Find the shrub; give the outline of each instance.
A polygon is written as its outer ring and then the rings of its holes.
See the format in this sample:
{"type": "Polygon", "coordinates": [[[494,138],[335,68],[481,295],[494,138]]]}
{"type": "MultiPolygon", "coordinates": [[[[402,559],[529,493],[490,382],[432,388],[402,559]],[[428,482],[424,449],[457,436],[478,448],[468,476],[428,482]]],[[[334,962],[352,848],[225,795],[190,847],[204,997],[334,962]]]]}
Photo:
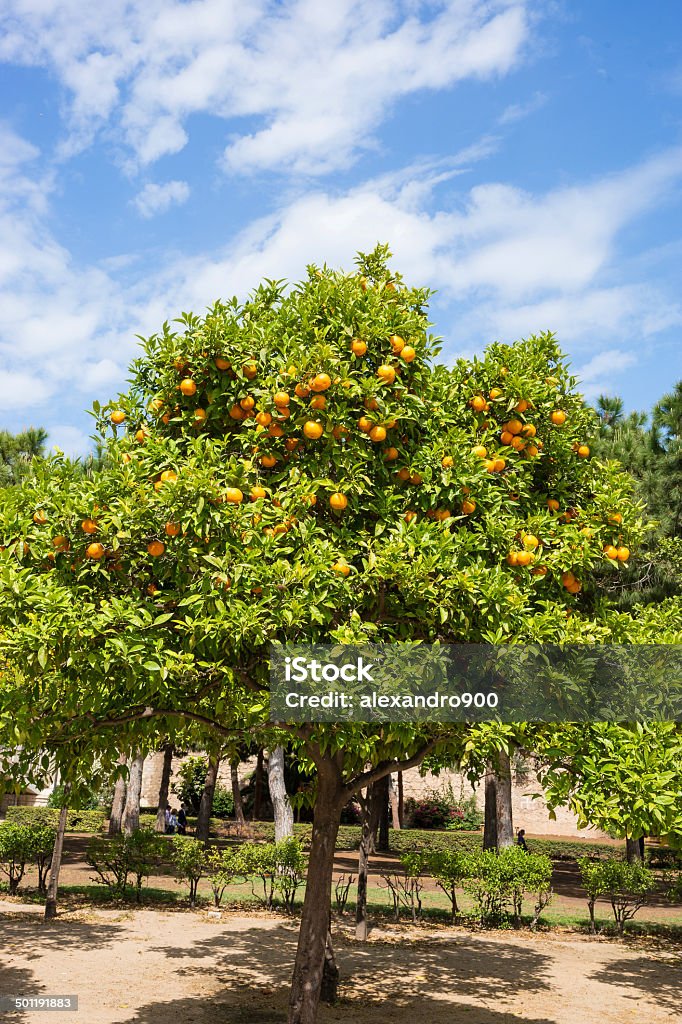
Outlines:
{"type": "MultiPolygon", "coordinates": [[[[6,821],[24,825],[45,825],[57,829],[59,816],[59,809],[50,807],[34,806],[19,806],[7,806],[6,813],[6,821]]],[[[97,833],[102,831],[105,821],[105,813],[101,810],[79,810],[69,809],[67,816],[66,830],[71,831],[90,832],[97,833]]]]}
{"type": "Polygon", "coordinates": [[[515,925],[520,926],[524,898],[527,893],[535,893],[535,912],[530,928],[535,928],[540,915],[552,897],[551,883],[552,867],[550,859],[541,854],[528,854],[515,845],[504,849],[497,853],[493,851],[481,851],[467,856],[464,869],[463,889],[472,896],[482,924],[500,925],[511,913],[515,925]]]}
{"type": "Polygon", "coordinates": [[[31,859],[38,869],[38,889],[40,894],[46,895],[47,890],[46,881],[56,838],[56,830],[46,825],[29,826],[31,833],[31,838],[29,844],[29,851],[31,859]]]}
{"type": "Polygon", "coordinates": [[[630,864],[624,861],[612,859],[597,863],[584,860],[579,863],[584,886],[588,895],[588,906],[590,910],[591,933],[595,932],[594,905],[599,896],[607,898],[610,902],[619,934],[623,935],[625,926],[648,901],[650,895],[655,887],[655,878],[652,871],[640,863],[630,864]]]}
{"type": "Polygon", "coordinates": [[[221,905],[225,889],[233,882],[236,877],[244,877],[241,870],[242,865],[238,848],[225,848],[213,847],[208,850],[206,864],[210,883],[214,898],[214,904],[217,908],[221,905]]]}
{"type": "Polygon", "coordinates": [[[172,839],[172,854],[177,876],[180,881],[188,881],[190,886],[189,897],[191,908],[196,905],[197,892],[199,882],[206,872],[208,865],[208,852],[203,842],[192,837],[175,835],[172,839]]]}
{"type": "Polygon", "coordinates": [[[293,912],[296,893],[304,879],[306,863],[301,844],[296,838],[291,837],[277,843],[259,844],[245,844],[239,847],[239,874],[252,880],[252,893],[267,910],[273,909],[276,894],[280,895],[284,908],[289,913],[293,912]],[[254,887],[254,879],[260,879],[261,896],[254,887]]]}
{"type": "Polygon", "coordinates": [[[461,802],[455,807],[453,816],[450,821],[446,823],[446,829],[453,831],[473,831],[479,829],[483,823],[484,817],[477,805],[476,798],[474,795],[461,802]]]}
{"type": "Polygon", "coordinates": [[[0,869],[8,878],[10,896],[16,894],[19,885],[24,875],[26,864],[31,858],[32,829],[28,826],[14,823],[6,823],[0,829],[0,869]]]}
{"type": "Polygon", "coordinates": [[[461,886],[467,876],[468,866],[468,858],[466,852],[453,850],[442,850],[428,854],[428,870],[441,889],[449,896],[451,903],[451,915],[454,924],[458,918],[457,888],[461,886]]]}
{"type": "Polygon", "coordinates": [[[381,873],[392,898],[395,921],[400,919],[400,907],[404,906],[410,911],[413,924],[420,917],[422,908],[421,893],[423,889],[423,882],[422,878],[428,866],[428,855],[423,853],[412,853],[403,855],[400,859],[403,871],[381,873]]]}
{"type": "Polygon", "coordinates": [[[136,830],[129,836],[122,833],[111,838],[99,837],[91,841],[86,852],[86,860],[99,876],[92,880],[108,886],[113,895],[124,896],[130,874],[135,878],[136,901],[140,903],[142,883],[160,864],[163,858],[164,846],[160,836],[150,829],[142,828],[136,830]]]}
{"type": "Polygon", "coordinates": [[[234,816],[234,801],[232,793],[218,782],[215,789],[212,807],[212,816],[219,819],[225,819],[234,816]]]}

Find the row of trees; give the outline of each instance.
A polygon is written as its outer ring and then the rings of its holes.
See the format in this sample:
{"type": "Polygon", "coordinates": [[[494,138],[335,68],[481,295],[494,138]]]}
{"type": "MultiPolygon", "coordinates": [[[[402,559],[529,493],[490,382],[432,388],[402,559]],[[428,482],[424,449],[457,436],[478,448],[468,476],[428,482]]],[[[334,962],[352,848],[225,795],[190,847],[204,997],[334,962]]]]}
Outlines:
{"type": "Polygon", "coordinates": [[[681,764],[678,726],[543,726],[270,722],[267,695],[270,644],[395,642],[604,644],[680,643],[680,595],[624,609],[606,598],[648,530],[630,478],[616,462],[594,457],[600,422],[582,400],[552,334],[509,345],[492,344],[481,358],[442,366],[427,318],[428,289],[410,287],[388,268],[386,250],[359,256],[357,274],[310,266],[306,280],[291,289],[267,280],[245,301],[218,302],[202,317],[187,313],[144,342],[127,392],[95,412],[100,438],[99,464],[87,474],[61,455],[37,461],[20,485],[3,491],[0,507],[0,653],[0,745],[11,753],[4,770],[19,780],[58,771],[75,795],[82,780],[117,775],[138,786],[121,758],[137,759],[160,744],[205,749],[213,759],[244,744],[289,748],[310,780],[307,795],[314,808],[308,876],[290,997],[290,1024],[313,1024],[324,979],[336,976],[329,930],[333,857],[342,809],[353,796],[365,800],[365,854],[370,850],[376,804],[390,774],[421,764],[462,766],[486,781],[486,845],[499,849],[513,841],[508,757],[518,747],[539,753],[550,803],[569,802],[586,821],[599,817],[635,840],[645,831],[682,832],[679,786],[658,769],[681,764]],[[605,757],[617,794],[600,798],[605,757]]]}

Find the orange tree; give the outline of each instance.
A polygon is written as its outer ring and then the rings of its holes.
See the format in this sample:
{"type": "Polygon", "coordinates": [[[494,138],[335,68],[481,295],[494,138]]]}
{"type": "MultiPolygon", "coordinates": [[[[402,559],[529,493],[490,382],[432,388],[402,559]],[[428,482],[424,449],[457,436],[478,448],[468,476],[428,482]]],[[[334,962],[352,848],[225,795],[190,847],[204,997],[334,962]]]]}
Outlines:
{"type": "MultiPolygon", "coordinates": [[[[589,577],[606,559],[616,573],[641,534],[638,512],[628,499],[628,482],[615,464],[597,464],[589,454],[593,414],[584,406],[550,333],[512,345],[492,344],[482,358],[440,366],[426,314],[428,291],[410,287],[388,269],[382,248],[358,259],[358,274],[309,267],[307,279],[287,292],[279,282],[264,282],[246,302],[218,302],[202,317],[186,313],[143,343],[126,393],[94,412],[104,445],[101,469],[87,478],[59,455],[37,464],[29,480],[1,497],[0,646],[14,673],[1,676],[0,744],[23,748],[19,763],[27,770],[36,752],[87,744],[100,759],[171,734],[173,722],[191,722],[230,738],[267,728],[266,688],[270,642],[440,641],[453,643],[588,640],[606,613],[589,577]]],[[[314,1021],[322,979],[334,848],[342,805],[368,783],[446,747],[455,752],[466,742],[466,726],[362,724],[282,725],[271,737],[275,743],[285,734],[316,769],[316,795],[309,871],[291,996],[290,1021],[314,1021]]]]}

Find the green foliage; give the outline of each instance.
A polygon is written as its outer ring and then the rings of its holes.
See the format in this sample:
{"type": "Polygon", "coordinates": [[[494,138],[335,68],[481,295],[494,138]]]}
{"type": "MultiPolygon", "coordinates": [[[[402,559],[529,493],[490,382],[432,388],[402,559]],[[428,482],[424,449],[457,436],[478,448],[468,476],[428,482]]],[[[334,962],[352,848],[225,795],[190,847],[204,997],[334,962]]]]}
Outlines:
{"type": "MultiPolygon", "coordinates": [[[[99,793],[93,790],[79,794],[79,800],[69,796],[69,809],[73,811],[86,811],[98,809],[102,807],[102,801],[99,793]]],[[[61,808],[64,800],[64,787],[62,783],[54,787],[47,800],[47,807],[57,809],[61,808]]]]}
{"type": "Polygon", "coordinates": [[[463,887],[473,900],[483,925],[499,925],[511,914],[516,925],[520,924],[524,898],[529,892],[536,896],[535,915],[530,926],[534,927],[540,914],[551,898],[551,861],[542,854],[527,854],[516,845],[499,851],[481,851],[468,855],[463,887]]]}
{"type": "Polygon", "coordinates": [[[452,922],[455,923],[458,915],[457,888],[461,886],[468,873],[471,861],[465,850],[440,850],[428,853],[428,870],[439,886],[451,900],[451,906],[452,922]]]}
{"type": "Polygon", "coordinates": [[[278,896],[285,910],[292,914],[297,891],[305,878],[306,861],[301,844],[296,838],[290,837],[279,842],[262,844],[246,843],[239,847],[236,862],[239,874],[251,880],[253,894],[266,909],[271,910],[278,896]],[[257,879],[260,886],[260,893],[256,892],[255,883],[257,879]]]}
{"type": "Polygon", "coordinates": [[[195,907],[199,881],[207,872],[209,853],[204,843],[192,837],[175,835],[171,840],[172,857],[178,880],[190,882],[189,898],[191,907],[195,907]]]}
{"type": "Polygon", "coordinates": [[[243,877],[243,861],[238,847],[221,848],[217,847],[211,847],[207,854],[206,864],[210,883],[214,898],[214,905],[218,908],[221,904],[225,890],[236,878],[243,877]]]}
{"type": "Polygon", "coordinates": [[[583,858],[579,863],[583,885],[588,897],[591,931],[595,930],[594,908],[597,900],[602,897],[609,900],[614,916],[618,933],[622,935],[626,924],[647,902],[655,888],[655,876],[651,870],[638,862],[630,864],[626,862],[614,859],[595,863],[583,858]]]}
{"type": "MultiPolygon", "coordinates": [[[[41,824],[47,825],[56,829],[59,818],[59,810],[55,808],[38,806],[8,806],[5,813],[8,822],[19,823],[28,825],[41,824]]],[[[66,830],[73,832],[101,832],[105,823],[105,816],[102,810],[75,810],[69,809],[67,816],[66,830]]]]}
{"type": "Polygon", "coordinates": [[[6,821],[0,828],[0,871],[8,877],[9,894],[14,896],[25,873],[27,863],[34,862],[39,869],[39,890],[43,892],[48,861],[54,845],[55,833],[53,829],[43,825],[27,825],[6,821]]]}
{"type": "Polygon", "coordinates": [[[124,896],[129,876],[133,876],[136,901],[140,901],[142,883],[162,862],[165,849],[161,836],[151,829],[141,828],[128,835],[122,833],[111,838],[99,837],[92,840],[88,846],[86,853],[86,861],[95,871],[97,876],[94,880],[109,887],[112,894],[118,896],[124,896]]]}
{"type": "Polygon", "coordinates": [[[410,797],[405,804],[406,817],[410,826],[415,828],[432,829],[471,830],[478,828],[483,823],[483,817],[476,804],[476,799],[473,795],[466,800],[456,797],[451,782],[448,785],[431,789],[418,799],[410,797]]]}
{"type": "MultiPolygon", "coordinates": [[[[183,762],[178,770],[179,779],[173,785],[172,790],[179,800],[185,803],[188,815],[195,816],[198,812],[200,803],[204,788],[208,767],[208,759],[202,755],[190,757],[183,762]]],[[[212,809],[212,816],[219,819],[231,817],[234,812],[234,802],[231,792],[218,783],[215,788],[212,809]]]]}
{"type": "Polygon", "coordinates": [[[30,472],[32,459],[43,454],[47,433],[44,429],[29,428],[21,433],[14,435],[5,430],[0,430],[0,488],[20,483],[30,472]]]}
{"type": "Polygon", "coordinates": [[[428,869],[428,857],[425,853],[414,853],[404,854],[400,859],[402,872],[384,871],[381,876],[392,898],[395,920],[399,922],[401,905],[409,910],[413,924],[417,921],[421,915],[422,906],[421,895],[423,888],[423,875],[428,869]]]}

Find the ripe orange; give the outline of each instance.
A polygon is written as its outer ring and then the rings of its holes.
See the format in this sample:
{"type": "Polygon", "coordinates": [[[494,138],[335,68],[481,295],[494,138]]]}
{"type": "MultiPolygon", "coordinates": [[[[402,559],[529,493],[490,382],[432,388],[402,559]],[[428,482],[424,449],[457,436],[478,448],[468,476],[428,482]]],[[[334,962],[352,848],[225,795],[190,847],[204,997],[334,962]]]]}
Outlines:
{"type": "Polygon", "coordinates": [[[335,492],[330,496],[329,501],[330,507],[335,511],[342,511],[348,506],[348,499],[342,492],[335,492]]]}
{"type": "Polygon", "coordinates": [[[182,394],[187,397],[190,397],[196,394],[197,386],[194,380],[190,378],[185,378],[180,382],[179,388],[182,394]]]}
{"type": "Polygon", "coordinates": [[[288,438],[285,442],[285,447],[287,451],[292,452],[296,450],[300,443],[299,439],[295,438],[288,438]]]}
{"type": "Polygon", "coordinates": [[[376,443],[383,442],[386,438],[387,431],[383,426],[377,425],[372,428],[369,432],[369,436],[372,441],[376,443]]]}
{"type": "Polygon", "coordinates": [[[268,435],[274,437],[280,437],[284,436],[284,431],[282,427],[277,423],[273,423],[268,429],[268,435]]]}
{"type": "Polygon", "coordinates": [[[332,382],[330,376],[325,373],[319,373],[310,381],[310,389],[318,393],[326,390],[330,387],[332,382]]]}
{"type": "Polygon", "coordinates": [[[609,514],[608,519],[609,522],[617,525],[622,523],[623,519],[622,514],[618,512],[609,514]]]}
{"type": "Polygon", "coordinates": [[[230,369],[231,365],[229,360],[222,356],[217,356],[214,361],[215,365],[218,370],[223,371],[230,369]]]}
{"type": "Polygon", "coordinates": [[[410,471],[405,466],[398,471],[396,475],[400,480],[405,482],[410,479],[410,471]]]}
{"type": "Polygon", "coordinates": [[[423,482],[423,478],[420,474],[415,472],[410,475],[409,480],[412,485],[419,485],[423,482]]]}
{"type": "Polygon", "coordinates": [[[320,410],[325,409],[327,402],[325,395],[316,395],[311,399],[310,404],[311,409],[320,410]]]}
{"type": "Polygon", "coordinates": [[[243,411],[251,411],[255,406],[255,400],[253,396],[247,395],[238,402],[243,411]]]}
{"type": "Polygon", "coordinates": [[[121,410],[114,410],[111,414],[110,418],[112,423],[119,425],[124,422],[126,418],[126,414],[121,410]]]}
{"type": "Polygon", "coordinates": [[[489,391],[489,396],[490,400],[494,400],[502,395],[502,390],[499,388],[492,388],[490,392],[489,391]]]}
{"type": "Polygon", "coordinates": [[[555,425],[560,426],[564,424],[567,418],[566,413],[562,410],[554,410],[550,415],[551,422],[555,425]]]}
{"type": "Polygon", "coordinates": [[[516,564],[524,567],[528,565],[533,561],[534,557],[531,551],[527,550],[522,550],[517,553],[516,560],[516,564]]]}
{"type": "Polygon", "coordinates": [[[617,549],[614,545],[608,544],[604,546],[603,551],[606,557],[615,560],[617,559],[617,549]]]}
{"type": "Polygon", "coordinates": [[[524,439],[521,435],[513,435],[512,438],[511,444],[510,446],[517,451],[522,451],[526,447],[526,443],[524,439]]]}
{"type": "Polygon", "coordinates": [[[405,341],[401,336],[397,335],[391,335],[389,338],[389,342],[394,353],[399,355],[405,346],[405,341]]]}
{"type": "Polygon", "coordinates": [[[525,399],[520,399],[514,407],[515,411],[519,413],[524,413],[528,409],[529,405],[528,401],[525,399]]]}
{"type": "Polygon", "coordinates": [[[194,410],[194,417],[195,425],[200,425],[204,423],[207,419],[207,415],[206,411],[202,408],[198,408],[194,410]]]}
{"type": "Polygon", "coordinates": [[[44,525],[47,521],[47,516],[46,512],[42,509],[38,509],[33,516],[33,522],[38,525],[44,525]]]}
{"type": "Polygon", "coordinates": [[[461,504],[461,510],[462,514],[466,515],[470,515],[475,511],[476,507],[476,502],[472,499],[465,499],[461,504]]]}
{"type": "Polygon", "coordinates": [[[472,454],[477,457],[482,458],[486,458],[487,454],[487,449],[481,445],[477,445],[472,448],[472,454]]]}
{"type": "Polygon", "coordinates": [[[97,532],[98,528],[97,522],[89,518],[85,518],[81,523],[81,528],[84,533],[89,534],[93,534],[97,532]]]}
{"type": "Polygon", "coordinates": [[[548,573],[548,569],[546,565],[541,565],[534,567],[531,571],[532,575],[539,576],[544,576],[548,573]]]}
{"type": "Polygon", "coordinates": [[[135,438],[137,442],[141,444],[145,443],[149,435],[147,429],[141,428],[135,433],[135,438]]]}
{"type": "Polygon", "coordinates": [[[257,423],[264,427],[269,426],[272,421],[272,415],[268,412],[264,411],[260,411],[255,418],[257,423]]]}
{"type": "Polygon", "coordinates": [[[580,458],[587,458],[590,454],[590,448],[586,444],[582,444],[577,448],[577,453],[580,458]]]}
{"type": "Polygon", "coordinates": [[[536,429],[535,425],[531,423],[526,423],[522,429],[522,433],[524,437],[531,438],[536,436],[536,429]]]}
{"type": "Polygon", "coordinates": [[[256,362],[252,360],[249,360],[242,365],[242,370],[245,376],[248,380],[252,380],[256,377],[258,372],[258,368],[256,362]]]}
{"type": "Polygon", "coordinates": [[[167,521],[165,525],[164,529],[167,536],[171,537],[175,537],[179,535],[181,531],[181,527],[180,524],[171,521],[167,521]]]}
{"type": "Polygon", "coordinates": [[[265,468],[272,468],[276,465],[277,461],[277,457],[272,454],[265,454],[260,457],[260,464],[265,468]]]}
{"type": "Polygon", "coordinates": [[[560,510],[560,504],[558,500],[554,498],[547,498],[547,506],[551,511],[556,512],[560,510]]]}
{"type": "Polygon", "coordinates": [[[417,515],[416,511],[411,510],[407,510],[404,514],[404,518],[407,523],[411,522],[417,515]]]}
{"type": "Polygon", "coordinates": [[[260,486],[253,486],[250,491],[250,498],[252,502],[254,502],[262,498],[266,498],[267,494],[266,490],[260,486]]]}
{"type": "Polygon", "coordinates": [[[354,356],[358,358],[362,358],[366,354],[367,350],[367,345],[362,339],[356,338],[351,342],[351,350],[354,356]]]}
{"type": "Polygon", "coordinates": [[[470,399],[469,404],[475,412],[481,412],[486,410],[488,406],[486,400],[481,395],[477,395],[470,399]]]}
{"type": "Polygon", "coordinates": [[[376,374],[384,384],[391,384],[395,381],[396,373],[395,368],[388,364],[383,364],[378,367],[376,374]]]}
{"type": "Polygon", "coordinates": [[[284,392],[278,392],[274,395],[273,399],[274,405],[280,409],[288,407],[290,403],[290,397],[288,393],[284,392]]]}
{"type": "Polygon", "coordinates": [[[62,535],[56,535],[52,540],[52,544],[55,549],[60,552],[65,552],[69,550],[70,546],[68,538],[62,535]]]}
{"type": "Polygon", "coordinates": [[[310,393],[310,389],[300,383],[295,386],[295,394],[300,398],[307,398],[310,393]]]}
{"type": "Polygon", "coordinates": [[[368,433],[372,430],[373,426],[372,421],[367,417],[363,416],[358,419],[357,423],[359,428],[363,432],[368,433]]]}
{"type": "Polygon", "coordinates": [[[413,346],[405,345],[402,349],[399,354],[400,356],[405,362],[410,363],[416,358],[416,351],[413,346]]]}
{"type": "Polygon", "coordinates": [[[179,356],[174,359],[173,364],[176,371],[180,373],[185,371],[188,366],[187,360],[183,356],[179,356]]]}
{"type": "Polygon", "coordinates": [[[101,559],[105,553],[105,548],[100,542],[93,542],[86,549],[86,557],[95,560],[101,559]]]}
{"type": "Polygon", "coordinates": [[[454,465],[454,459],[451,455],[446,455],[441,459],[441,464],[443,468],[452,468],[454,465]]]}
{"type": "Polygon", "coordinates": [[[333,571],[345,577],[349,575],[350,571],[350,567],[347,563],[339,561],[333,564],[332,567],[333,571]]]}
{"type": "Polygon", "coordinates": [[[304,424],[303,431],[304,435],[309,439],[319,439],[322,435],[324,431],[323,425],[318,421],[313,421],[309,420],[304,424]]]}
{"type": "Polygon", "coordinates": [[[369,411],[376,411],[378,408],[378,403],[376,398],[372,397],[367,397],[363,403],[365,408],[369,411]]]}
{"type": "Polygon", "coordinates": [[[390,447],[385,450],[383,457],[385,461],[393,461],[399,457],[399,451],[394,447],[390,447]]]}
{"type": "Polygon", "coordinates": [[[539,543],[539,539],[535,535],[531,534],[526,534],[523,538],[523,544],[526,549],[530,551],[534,550],[538,547],[539,543]]]}
{"type": "Polygon", "coordinates": [[[301,501],[305,504],[309,504],[307,505],[314,506],[317,502],[317,498],[315,494],[301,494],[301,501]]]}
{"type": "Polygon", "coordinates": [[[165,545],[161,541],[155,540],[150,542],[147,546],[147,550],[150,556],[155,557],[159,557],[164,554],[165,549],[165,545]]]}
{"type": "Polygon", "coordinates": [[[511,446],[514,436],[510,431],[504,430],[500,435],[500,441],[502,445],[507,446],[511,446]]]}
{"type": "Polygon", "coordinates": [[[350,431],[345,426],[341,425],[336,425],[333,429],[332,433],[334,438],[337,440],[340,440],[350,434],[350,431]]]}
{"type": "Polygon", "coordinates": [[[513,435],[517,435],[521,433],[523,426],[522,422],[517,419],[512,419],[503,425],[503,430],[507,431],[513,435]]]}
{"type": "Polygon", "coordinates": [[[178,473],[171,469],[163,471],[160,475],[160,482],[166,484],[164,483],[169,483],[173,484],[177,482],[178,478],[178,473]]]}
{"type": "Polygon", "coordinates": [[[576,580],[571,584],[569,584],[566,588],[568,592],[574,595],[580,592],[582,588],[582,584],[576,580]]]}
{"type": "Polygon", "coordinates": [[[494,460],[494,472],[500,472],[504,470],[506,466],[506,462],[504,458],[499,457],[494,460]]]}
{"type": "Polygon", "coordinates": [[[452,513],[447,509],[437,509],[435,515],[437,521],[441,522],[445,521],[451,517],[452,513]]]}
{"type": "Polygon", "coordinates": [[[628,548],[624,546],[619,546],[617,549],[617,559],[622,562],[627,561],[630,555],[630,552],[628,548]]]}
{"type": "Polygon", "coordinates": [[[239,504],[243,501],[244,494],[239,488],[233,487],[228,487],[224,493],[224,501],[228,503],[239,504]]]}
{"type": "Polygon", "coordinates": [[[245,419],[246,415],[242,409],[239,404],[234,404],[229,411],[229,416],[233,419],[239,421],[245,419]]]}
{"type": "Polygon", "coordinates": [[[511,566],[516,566],[518,563],[518,551],[510,551],[506,556],[507,563],[511,566]]]}

